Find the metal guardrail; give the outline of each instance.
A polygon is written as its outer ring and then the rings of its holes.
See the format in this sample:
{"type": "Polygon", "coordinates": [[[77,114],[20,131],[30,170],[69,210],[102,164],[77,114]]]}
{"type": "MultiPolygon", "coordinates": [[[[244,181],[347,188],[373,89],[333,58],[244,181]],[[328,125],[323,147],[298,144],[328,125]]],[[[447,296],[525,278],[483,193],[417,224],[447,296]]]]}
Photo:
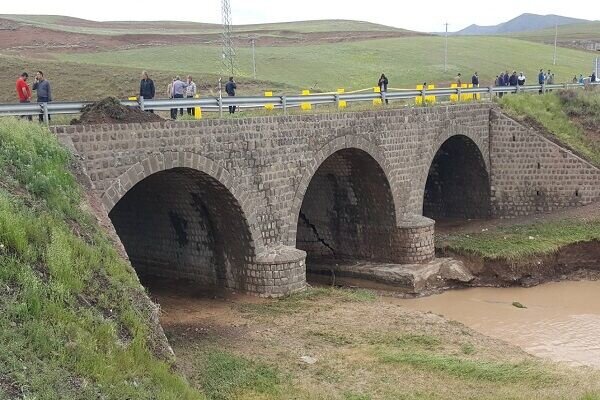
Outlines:
{"type": "MultiPolygon", "coordinates": [[[[457,102],[464,101],[463,95],[489,95],[490,100],[497,94],[509,94],[533,92],[544,92],[560,89],[582,88],[589,84],[600,86],[600,82],[584,84],[574,83],[550,85],[509,86],[491,87],[465,88],[449,88],[414,90],[392,90],[387,92],[353,93],[334,93],[285,96],[217,97],[145,100],[141,98],[137,101],[121,101],[121,105],[137,107],[145,111],[164,111],[176,108],[188,108],[201,107],[202,111],[223,113],[228,106],[234,106],[244,109],[256,109],[268,106],[283,110],[285,114],[288,109],[300,107],[304,104],[316,105],[321,104],[335,104],[378,100],[413,100],[421,97],[426,105],[425,98],[455,96],[457,102]]],[[[0,104],[0,116],[31,116],[42,115],[45,122],[48,123],[50,114],[79,114],[85,106],[93,104],[93,101],[79,102],[22,103],[10,104],[0,104]]]]}

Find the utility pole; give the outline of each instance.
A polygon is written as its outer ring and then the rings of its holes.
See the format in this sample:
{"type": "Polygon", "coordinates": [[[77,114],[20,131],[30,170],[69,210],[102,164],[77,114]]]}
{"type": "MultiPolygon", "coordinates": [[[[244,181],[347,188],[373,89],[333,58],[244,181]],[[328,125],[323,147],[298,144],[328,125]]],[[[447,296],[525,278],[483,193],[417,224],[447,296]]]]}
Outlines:
{"type": "Polygon", "coordinates": [[[556,23],[555,28],[555,35],[554,48],[553,65],[556,65],[557,59],[557,46],[558,30],[558,26],[556,23]]]}
{"type": "Polygon", "coordinates": [[[255,80],[257,78],[256,71],[256,65],[255,46],[256,39],[255,37],[251,37],[252,50],[253,68],[253,76],[255,80]]]}
{"type": "Polygon", "coordinates": [[[448,25],[449,25],[446,21],[445,26],[445,49],[444,68],[444,72],[447,72],[448,66],[448,25]]]}
{"type": "Polygon", "coordinates": [[[223,26],[222,39],[223,44],[222,53],[223,63],[225,71],[230,72],[231,76],[235,75],[234,74],[234,62],[235,52],[233,47],[232,32],[232,24],[230,0],[222,0],[221,6],[222,10],[222,22],[223,26]]]}

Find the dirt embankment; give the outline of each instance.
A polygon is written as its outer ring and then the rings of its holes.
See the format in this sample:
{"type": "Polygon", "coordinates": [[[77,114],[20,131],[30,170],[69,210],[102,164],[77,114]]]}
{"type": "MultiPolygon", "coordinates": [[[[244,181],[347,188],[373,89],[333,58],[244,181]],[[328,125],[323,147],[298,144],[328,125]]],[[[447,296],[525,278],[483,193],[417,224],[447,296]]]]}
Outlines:
{"type": "Polygon", "coordinates": [[[159,122],[164,120],[158,115],[148,112],[144,112],[137,108],[133,107],[122,106],[117,98],[109,97],[100,101],[84,107],[80,119],[75,119],[70,123],[73,125],[87,125],[108,124],[131,123],[159,122]]]}
{"type": "Polygon", "coordinates": [[[470,254],[466,254],[446,249],[438,249],[438,256],[451,257],[462,261],[468,269],[476,278],[466,286],[476,287],[481,286],[495,286],[499,287],[512,286],[533,286],[555,280],[582,279],[591,279],[596,280],[600,279],[600,241],[590,241],[565,246],[555,253],[541,256],[534,256],[519,260],[499,259],[491,259],[470,254]]]}

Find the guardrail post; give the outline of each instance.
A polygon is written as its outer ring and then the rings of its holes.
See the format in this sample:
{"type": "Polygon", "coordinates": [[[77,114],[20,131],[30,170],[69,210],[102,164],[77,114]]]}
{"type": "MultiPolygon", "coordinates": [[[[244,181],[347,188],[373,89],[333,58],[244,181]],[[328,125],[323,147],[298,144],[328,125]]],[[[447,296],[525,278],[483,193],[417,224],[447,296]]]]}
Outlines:
{"type": "Polygon", "coordinates": [[[218,99],[219,117],[222,118],[223,118],[223,105],[222,98],[221,95],[218,99]]]}
{"type": "Polygon", "coordinates": [[[48,104],[46,103],[41,103],[41,106],[43,114],[43,120],[46,125],[49,125],[49,119],[48,108],[48,104]]]}
{"type": "Polygon", "coordinates": [[[422,104],[423,106],[427,106],[426,99],[426,89],[424,85],[421,91],[422,104]]]}
{"type": "Polygon", "coordinates": [[[144,102],[144,98],[143,96],[139,96],[138,101],[140,108],[140,109],[143,113],[145,110],[144,102]]]}
{"type": "Polygon", "coordinates": [[[461,87],[457,87],[457,92],[458,102],[461,102],[462,100],[462,89],[461,87]]]}
{"type": "Polygon", "coordinates": [[[287,98],[285,95],[281,97],[282,106],[284,114],[285,115],[287,115],[287,98]]]}
{"type": "Polygon", "coordinates": [[[489,96],[491,103],[493,100],[494,94],[494,90],[492,89],[494,89],[491,85],[490,87],[488,87],[489,96]]]}
{"type": "Polygon", "coordinates": [[[387,95],[386,91],[382,91],[381,93],[381,97],[382,105],[386,105],[387,103],[386,97],[387,95]]]}

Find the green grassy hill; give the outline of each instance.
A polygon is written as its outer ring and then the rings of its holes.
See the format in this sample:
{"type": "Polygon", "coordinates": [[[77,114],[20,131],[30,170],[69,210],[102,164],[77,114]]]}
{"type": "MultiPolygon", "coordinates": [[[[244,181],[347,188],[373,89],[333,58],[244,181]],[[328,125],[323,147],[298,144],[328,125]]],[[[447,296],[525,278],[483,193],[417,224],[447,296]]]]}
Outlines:
{"type": "MultiPolygon", "coordinates": [[[[15,89],[15,81],[18,75],[25,70],[31,73],[42,69],[52,85],[54,96],[57,101],[82,100],[93,100],[112,96],[123,99],[138,94],[140,76],[142,69],[117,66],[112,67],[90,64],[80,64],[71,62],[25,59],[0,55],[0,102],[7,103],[13,103],[18,101],[15,89]]],[[[276,92],[287,91],[297,91],[297,88],[291,88],[281,85],[247,79],[240,79],[241,94],[261,94],[265,87],[272,87],[276,92]]],[[[177,74],[183,74],[187,71],[151,70],[151,76],[156,82],[158,96],[164,97],[168,81],[177,74]]],[[[217,75],[208,73],[196,73],[194,76],[203,95],[210,95],[210,90],[215,91],[218,79],[217,75]]]]}
{"type": "MultiPolygon", "coordinates": [[[[591,40],[600,41],[600,21],[596,21],[596,22],[573,24],[561,26],[558,27],[558,38],[561,43],[576,40],[591,40]]],[[[554,27],[549,29],[546,29],[529,32],[523,32],[512,34],[511,37],[513,37],[536,42],[547,43],[554,43],[555,31],[554,27]]]]}
{"type": "MultiPolygon", "coordinates": [[[[457,73],[461,71],[468,80],[474,71],[479,71],[482,85],[489,85],[498,73],[504,70],[522,70],[533,82],[540,68],[551,68],[556,74],[557,81],[569,81],[574,75],[588,71],[593,56],[586,52],[559,48],[559,59],[565,61],[552,69],[553,47],[544,45],[500,37],[458,37],[449,39],[449,70],[444,74],[444,39],[440,37],[413,37],[405,38],[383,39],[349,43],[324,44],[289,47],[259,47],[256,51],[258,78],[278,85],[287,84],[295,87],[308,88],[315,86],[322,90],[333,90],[339,87],[358,89],[375,86],[381,72],[387,73],[391,87],[410,87],[423,82],[442,84],[452,81],[457,73]]],[[[174,46],[166,47],[71,55],[67,54],[55,55],[59,60],[95,65],[119,66],[148,69],[152,71],[176,71],[196,73],[212,73],[221,69],[220,59],[221,47],[199,46],[174,46]]],[[[251,49],[240,47],[237,51],[238,76],[251,77],[251,49]]]]}
{"type": "Polygon", "coordinates": [[[89,204],[69,169],[72,158],[48,130],[32,123],[26,123],[13,119],[1,119],[0,127],[0,349],[0,399],[199,399],[203,397],[172,371],[172,365],[160,359],[168,353],[164,336],[157,325],[155,308],[150,302],[131,267],[117,252],[113,243],[97,224],[89,204]]]}

